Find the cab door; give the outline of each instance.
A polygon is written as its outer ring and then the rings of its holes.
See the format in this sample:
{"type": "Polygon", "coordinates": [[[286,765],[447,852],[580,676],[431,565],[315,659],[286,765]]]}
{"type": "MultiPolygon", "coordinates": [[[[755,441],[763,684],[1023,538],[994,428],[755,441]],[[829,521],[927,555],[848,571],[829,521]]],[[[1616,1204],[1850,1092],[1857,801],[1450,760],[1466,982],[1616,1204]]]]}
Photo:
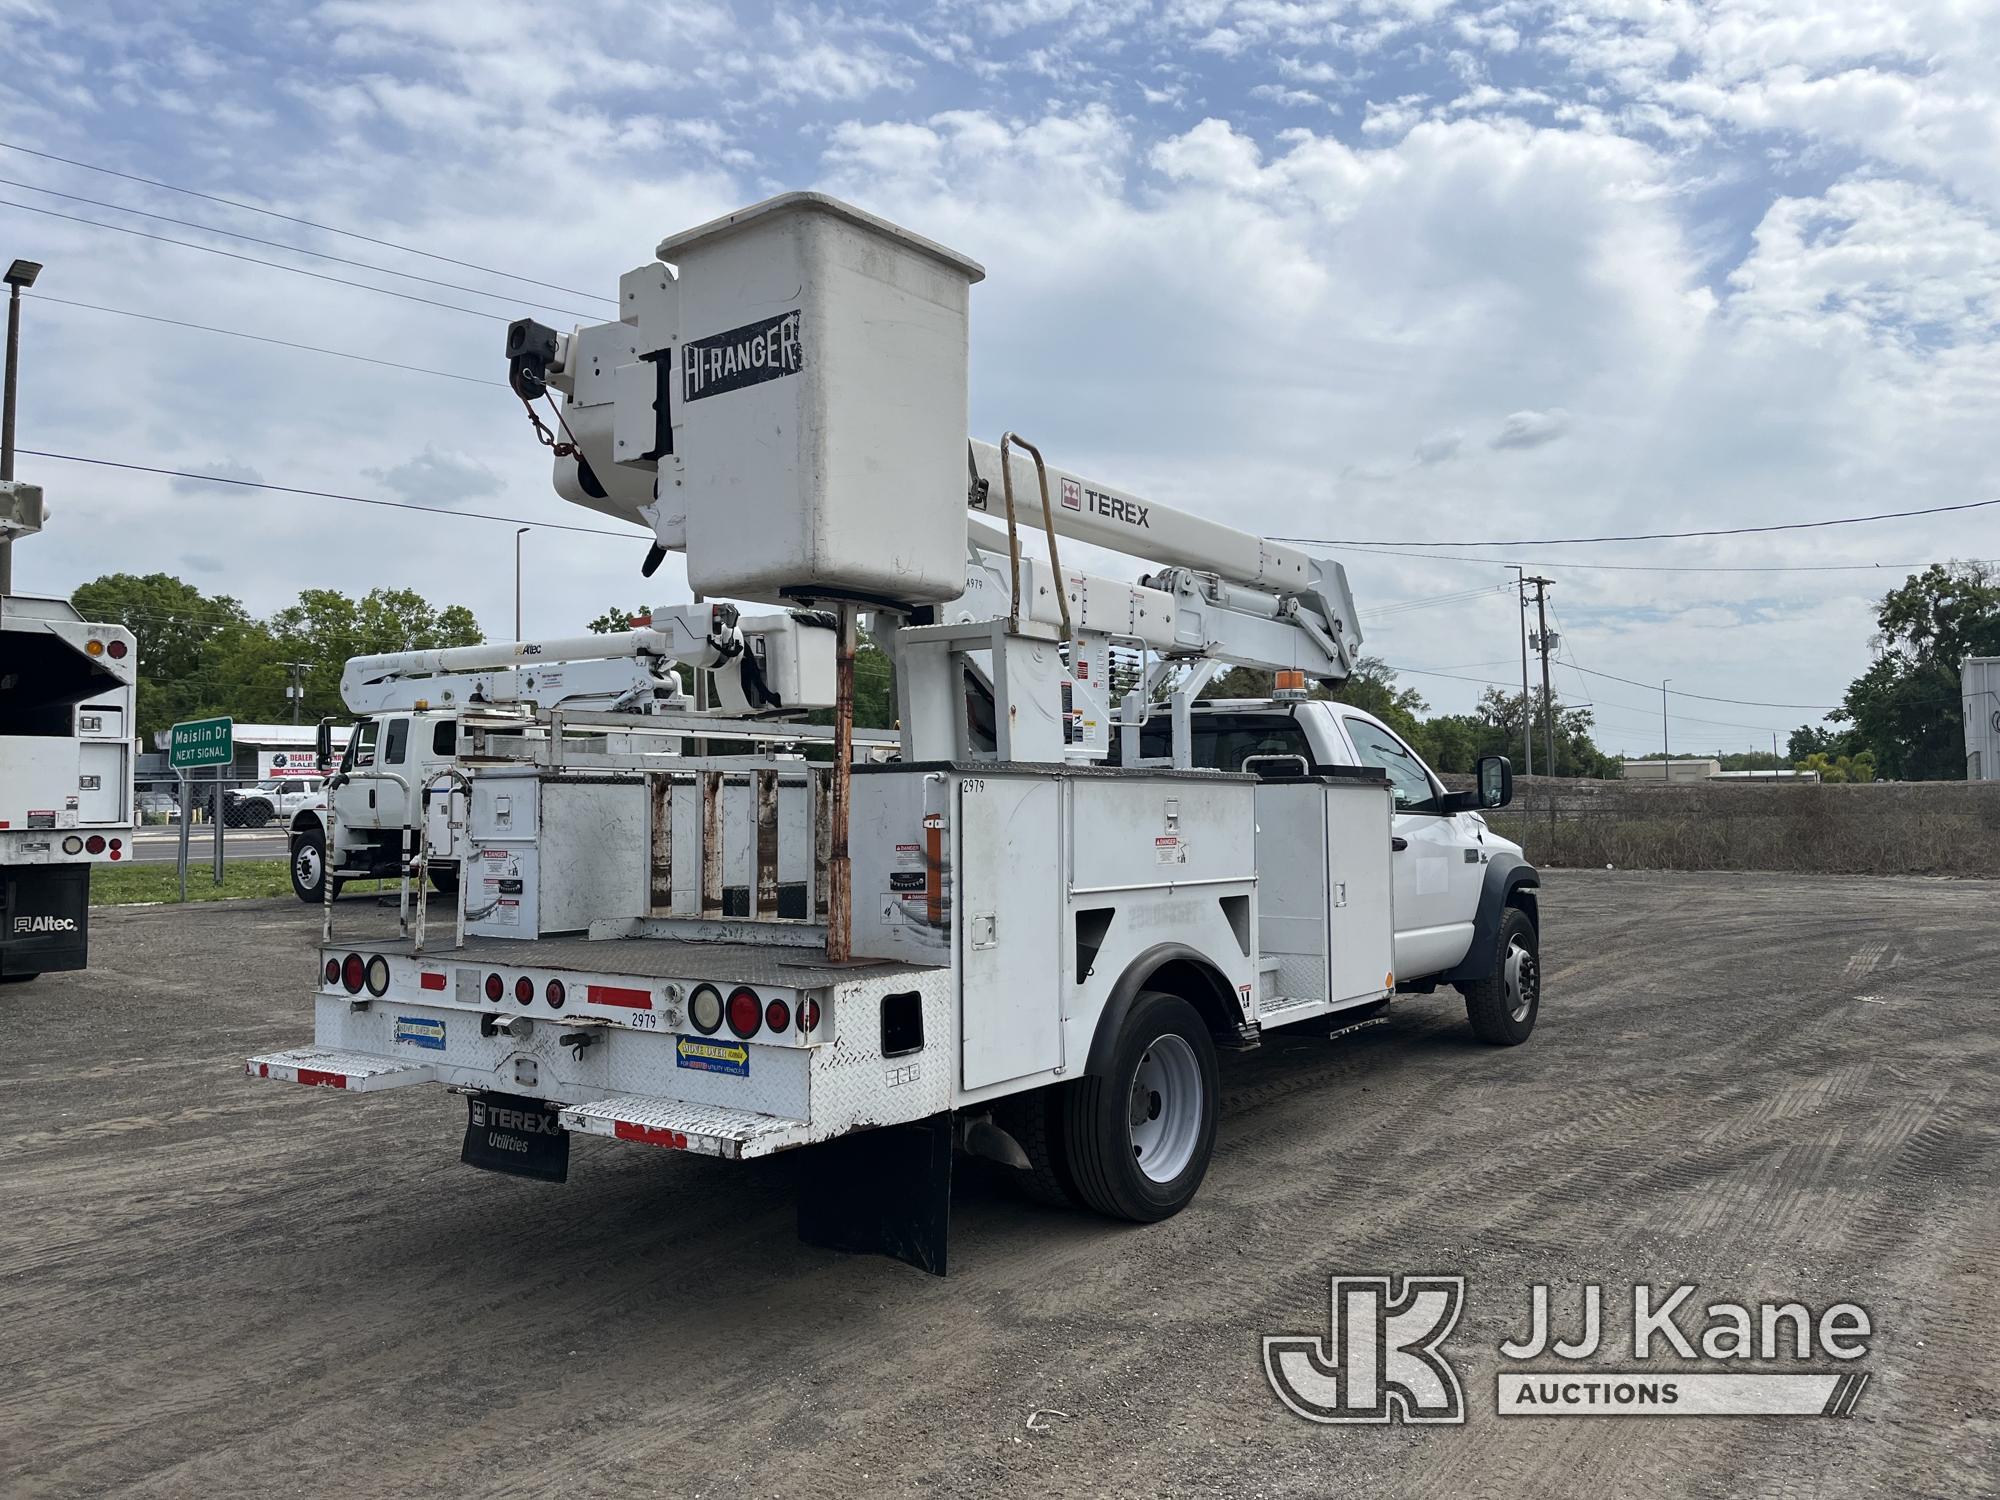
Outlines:
{"type": "Polygon", "coordinates": [[[1477,901],[1466,902],[1460,868],[1471,845],[1458,816],[1442,809],[1443,791],[1419,757],[1385,725],[1356,710],[1342,710],[1341,724],[1359,764],[1378,767],[1388,775],[1395,800],[1392,832],[1396,975],[1400,978],[1419,978],[1452,966],[1465,954],[1477,901]]]}

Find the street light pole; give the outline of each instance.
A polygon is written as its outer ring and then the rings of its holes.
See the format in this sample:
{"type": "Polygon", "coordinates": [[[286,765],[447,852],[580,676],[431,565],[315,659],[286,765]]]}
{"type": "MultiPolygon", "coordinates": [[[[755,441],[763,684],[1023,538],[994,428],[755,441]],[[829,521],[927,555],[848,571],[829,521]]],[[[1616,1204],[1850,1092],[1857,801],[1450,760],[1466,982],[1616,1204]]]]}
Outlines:
{"type": "Polygon", "coordinates": [[[524,526],[517,529],[515,549],[516,553],[515,602],[515,625],[514,638],[518,643],[523,637],[522,614],[522,580],[521,537],[534,528],[524,526]]]}
{"type": "Polygon", "coordinates": [[[1668,701],[1667,686],[1671,679],[1663,679],[1661,688],[1662,698],[1663,768],[1663,783],[1670,783],[1671,778],[1668,727],[1668,701]]]}
{"type": "MultiPolygon", "coordinates": [[[[4,387],[0,387],[0,481],[10,481],[16,476],[14,471],[21,290],[33,285],[43,266],[39,263],[16,258],[11,264],[4,277],[9,290],[7,329],[4,362],[4,387]]],[[[0,540],[0,597],[12,591],[12,540],[0,540]]]]}

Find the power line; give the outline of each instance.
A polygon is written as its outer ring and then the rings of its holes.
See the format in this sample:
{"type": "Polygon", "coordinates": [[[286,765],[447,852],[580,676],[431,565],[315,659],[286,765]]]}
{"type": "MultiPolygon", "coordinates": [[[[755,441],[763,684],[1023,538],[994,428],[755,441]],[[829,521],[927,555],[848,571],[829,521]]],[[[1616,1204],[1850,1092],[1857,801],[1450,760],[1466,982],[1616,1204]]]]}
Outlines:
{"type": "Polygon", "coordinates": [[[561,531],[634,540],[645,534],[635,530],[622,532],[537,519],[427,505],[275,484],[271,483],[38,450],[18,449],[19,453],[30,456],[211,483],[454,517],[530,526],[539,530],[561,531]]]}
{"type": "Polygon", "coordinates": [[[526,306],[575,317],[594,319],[599,315],[511,297],[509,293],[491,291],[401,271],[374,263],[334,255],[290,243],[263,238],[211,225],[81,195],[71,194],[29,183],[0,177],[0,185],[28,190],[113,211],[142,217],[264,246],[476,296],[519,301],[526,306]]]}
{"type": "MultiPolygon", "coordinates": [[[[1913,563],[1755,565],[1658,565],[1566,562],[1539,563],[1535,566],[1572,570],[1676,573],[1880,572],[1884,573],[1925,568],[1934,565],[1936,560],[1913,563]]],[[[1339,550],[1359,551],[1362,556],[1391,556],[1417,559],[1428,563],[1445,562],[1513,567],[1514,563],[1506,559],[1441,555],[1436,553],[1400,551],[1370,543],[1305,543],[1309,545],[1327,545],[1339,550]]],[[[1977,562],[2000,562],[1996,559],[1973,559],[1977,562]]]]}
{"type": "Polygon", "coordinates": [[[1753,526],[1668,532],[1532,539],[1496,539],[1440,542],[1421,540],[1370,541],[1274,536],[1271,540],[1298,545],[1441,548],[1466,546],[1521,547],[1709,538],[1825,528],[1964,511],[2000,505],[2000,497],[1984,500],[1848,517],[1753,526]]]}
{"type": "Polygon", "coordinates": [[[260,214],[313,229],[436,261],[570,294],[615,304],[616,299],[484,266],[388,240],[286,214],[260,206],[134,174],[69,158],[0,139],[0,147],[43,159],[202,199],[243,211],[260,214]]]}
{"type": "Polygon", "coordinates": [[[0,207],[7,207],[190,249],[246,263],[263,266],[330,283],[374,292],[381,295],[497,321],[510,321],[506,316],[347,279],[196,243],[36,206],[0,199],[0,207]]]}
{"type": "Polygon", "coordinates": [[[505,382],[409,365],[351,352],[331,349],[273,337],[51,296],[41,293],[23,293],[39,301],[275,345],[281,347],[362,362],[403,371],[489,386],[504,387],[505,382]]]}
{"type": "MultiPolygon", "coordinates": [[[[1488,679],[1469,677],[1451,673],[1397,666],[1392,666],[1389,670],[1465,682],[1483,686],[1510,689],[1517,697],[1519,689],[1515,684],[1488,679]]],[[[1766,734],[1772,733],[1773,725],[1751,725],[1727,721],[1714,721],[1686,715],[1670,714],[1670,718],[1678,722],[1698,723],[1714,727],[1729,727],[1753,730],[1766,734]]],[[[1648,710],[1606,701],[1604,706],[1645,714],[1648,710]]]]}
{"type": "MultiPolygon", "coordinates": [[[[1808,704],[1747,700],[1669,689],[1669,695],[1739,706],[1751,706],[1804,711],[1828,712],[1844,705],[1808,704]]],[[[1582,668],[1577,665],[1576,670],[1589,676],[1602,678],[1655,691],[1659,685],[1582,668]]]]}

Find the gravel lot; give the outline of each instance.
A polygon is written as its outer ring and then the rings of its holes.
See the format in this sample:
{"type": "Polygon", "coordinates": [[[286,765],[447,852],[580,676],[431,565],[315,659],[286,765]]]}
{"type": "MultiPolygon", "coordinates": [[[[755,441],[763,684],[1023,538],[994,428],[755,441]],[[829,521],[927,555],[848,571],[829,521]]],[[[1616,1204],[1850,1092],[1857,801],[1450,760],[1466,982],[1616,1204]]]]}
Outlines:
{"type": "Polygon", "coordinates": [[[1546,995],[1539,1032],[1518,1050],[1477,1047],[1455,1000],[1418,1001],[1350,1040],[1286,1031],[1226,1063],[1219,1152],[1200,1198],[1179,1218],[1144,1230],[1022,1204],[976,1169],[960,1174],[950,1279],[801,1246],[792,1235],[789,1158],[738,1166],[579,1139],[566,1188],[489,1176],[456,1163],[464,1103],[435,1089],[356,1098],[244,1080],[244,1055],[309,1041],[312,914],[293,902],[94,913],[94,969],[0,991],[0,1494],[9,1496],[894,1494],[1943,1495],[1993,1494],[2000,1485],[2000,1035],[2000,883],[1588,873],[1552,876],[1544,895],[1546,995]],[[1558,1313],[1573,1319],[1575,1281],[1605,1284],[1608,1327],[1633,1281],[1700,1283],[1702,1298],[1859,1301],[1875,1316],[1869,1386],[1851,1419],[1497,1419],[1497,1341],[1520,1330],[1534,1280],[1558,1283],[1558,1313]],[[1320,1427],[1284,1411],[1260,1373],[1259,1335],[1325,1332],[1329,1274],[1462,1272],[1468,1308],[1450,1344],[1471,1404],[1465,1427],[1320,1427]]]}

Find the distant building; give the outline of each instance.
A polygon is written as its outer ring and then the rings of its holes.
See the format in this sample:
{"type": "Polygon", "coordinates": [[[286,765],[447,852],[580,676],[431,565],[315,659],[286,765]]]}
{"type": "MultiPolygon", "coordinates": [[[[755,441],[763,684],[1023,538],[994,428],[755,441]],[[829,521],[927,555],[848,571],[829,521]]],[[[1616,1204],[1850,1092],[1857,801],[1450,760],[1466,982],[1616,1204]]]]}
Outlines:
{"type": "Polygon", "coordinates": [[[1642,782],[1700,783],[1718,775],[1722,769],[1719,759],[1677,759],[1670,761],[1655,759],[1627,759],[1622,762],[1622,778],[1627,781],[1642,782]]]}
{"type": "Polygon", "coordinates": [[[1961,684],[1966,752],[1965,774],[1967,780],[2000,780],[2000,657],[1966,658],[1961,667],[1961,684]]]}
{"type": "Polygon", "coordinates": [[[1744,770],[1725,770],[1717,772],[1707,779],[1714,781],[1797,784],[1801,783],[1816,784],[1822,780],[1819,771],[1780,768],[1776,769],[1744,770]]]}

